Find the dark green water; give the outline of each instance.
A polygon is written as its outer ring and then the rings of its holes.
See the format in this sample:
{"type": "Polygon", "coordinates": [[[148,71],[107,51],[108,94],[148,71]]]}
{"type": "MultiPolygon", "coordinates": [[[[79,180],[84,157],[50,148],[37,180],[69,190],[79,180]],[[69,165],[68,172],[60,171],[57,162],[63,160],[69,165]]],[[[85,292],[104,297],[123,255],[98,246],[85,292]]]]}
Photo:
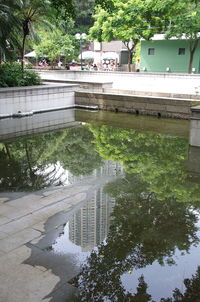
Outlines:
{"type": "Polygon", "coordinates": [[[182,121],[100,112],[75,111],[74,120],[84,122],[65,129],[53,131],[38,135],[35,130],[33,137],[24,132],[22,137],[11,139],[11,135],[5,136],[0,144],[0,186],[1,196],[14,192],[35,191],[52,187],[94,181],[101,184],[93,197],[67,220],[62,234],[51,245],[51,253],[66,255],[74,254],[80,271],[73,280],[68,280],[76,289],[73,297],[66,297],[66,301],[132,301],[141,302],[152,301],[161,302],[180,301],[193,302],[200,301],[200,249],[199,242],[200,180],[199,149],[189,147],[189,122],[182,121]],[[80,224],[83,218],[85,222],[80,224]]]}

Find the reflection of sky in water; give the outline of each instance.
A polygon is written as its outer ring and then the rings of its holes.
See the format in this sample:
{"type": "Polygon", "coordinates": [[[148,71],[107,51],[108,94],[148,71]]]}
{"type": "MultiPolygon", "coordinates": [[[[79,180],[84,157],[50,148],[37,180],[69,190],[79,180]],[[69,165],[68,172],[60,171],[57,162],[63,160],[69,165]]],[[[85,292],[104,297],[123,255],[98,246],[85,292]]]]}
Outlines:
{"type": "Polygon", "coordinates": [[[48,174],[53,172],[54,178],[55,180],[59,181],[59,184],[61,184],[65,186],[68,185],[70,185],[69,176],[69,171],[63,168],[60,162],[58,162],[54,165],[49,165],[46,169],[42,170],[38,170],[37,173],[38,175],[42,174],[43,175],[48,175],[48,174]]]}
{"type": "Polygon", "coordinates": [[[69,240],[69,222],[68,222],[65,227],[64,230],[64,234],[57,238],[56,242],[52,245],[52,248],[55,253],[63,255],[66,254],[72,254],[75,256],[78,265],[82,264],[90,254],[90,252],[83,252],[81,247],[76,245],[69,240]]]}
{"type": "MultiPolygon", "coordinates": [[[[124,288],[131,293],[135,293],[138,285],[138,278],[142,275],[144,276],[144,280],[148,286],[147,293],[151,295],[156,301],[160,301],[160,298],[166,298],[171,297],[175,288],[178,288],[182,293],[186,290],[183,282],[185,278],[191,278],[196,272],[197,268],[200,264],[200,244],[196,247],[192,245],[188,253],[184,253],[176,248],[175,255],[173,258],[177,264],[170,266],[166,264],[162,266],[156,261],[151,265],[146,266],[146,267],[141,269],[135,270],[134,269],[128,273],[126,273],[121,276],[121,280],[124,288]]],[[[200,230],[200,219],[197,224],[197,225],[200,230]]],[[[200,231],[198,231],[197,235],[200,239],[200,231]]]]}

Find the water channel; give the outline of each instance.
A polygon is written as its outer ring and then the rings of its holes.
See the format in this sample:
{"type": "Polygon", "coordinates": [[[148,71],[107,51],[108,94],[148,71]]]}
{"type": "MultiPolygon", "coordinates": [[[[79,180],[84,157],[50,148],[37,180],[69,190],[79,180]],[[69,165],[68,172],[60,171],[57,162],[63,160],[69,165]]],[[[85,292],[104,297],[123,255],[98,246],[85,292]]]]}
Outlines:
{"type": "Polygon", "coordinates": [[[60,280],[54,289],[46,295],[49,301],[64,301],[68,302],[79,301],[110,301],[161,302],[184,301],[191,302],[200,301],[200,163],[200,148],[189,146],[189,122],[185,121],[107,112],[95,112],[80,110],[66,110],[36,115],[19,119],[0,120],[0,198],[7,198],[7,204],[14,198],[37,192],[48,192],[59,188],[76,190],[77,186],[88,186],[86,199],[75,207],[71,213],[59,210],[45,222],[43,235],[40,240],[25,244],[32,252],[24,263],[30,266],[39,266],[52,271],[60,280]]]}

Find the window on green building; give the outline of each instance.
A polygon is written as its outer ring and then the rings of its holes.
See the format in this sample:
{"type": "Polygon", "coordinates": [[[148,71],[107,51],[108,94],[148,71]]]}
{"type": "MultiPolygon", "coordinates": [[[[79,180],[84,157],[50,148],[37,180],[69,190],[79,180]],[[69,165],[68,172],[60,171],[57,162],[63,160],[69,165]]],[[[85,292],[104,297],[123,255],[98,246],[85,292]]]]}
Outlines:
{"type": "Polygon", "coordinates": [[[185,55],[185,48],[179,48],[178,55],[185,55]]]}
{"type": "Polygon", "coordinates": [[[153,48],[149,48],[148,51],[148,55],[154,55],[155,53],[155,49],[153,48]]]}

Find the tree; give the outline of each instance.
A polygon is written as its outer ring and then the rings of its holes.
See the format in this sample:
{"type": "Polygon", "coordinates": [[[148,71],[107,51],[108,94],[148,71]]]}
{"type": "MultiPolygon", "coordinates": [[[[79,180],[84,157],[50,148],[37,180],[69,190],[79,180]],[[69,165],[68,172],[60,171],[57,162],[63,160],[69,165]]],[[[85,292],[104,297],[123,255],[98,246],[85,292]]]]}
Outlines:
{"type": "Polygon", "coordinates": [[[100,9],[97,10],[97,14],[94,16],[95,20],[94,26],[90,30],[90,34],[91,38],[101,41],[122,40],[127,48],[128,52],[128,68],[130,72],[131,70],[130,65],[132,61],[133,54],[138,44],[142,38],[149,39],[157,32],[157,28],[160,24],[160,18],[151,14],[150,6],[148,1],[138,0],[134,0],[122,1],[118,0],[113,3],[114,7],[112,11],[100,9]]]}
{"type": "Polygon", "coordinates": [[[66,17],[73,17],[74,19],[75,15],[74,2],[73,0],[50,0],[51,2],[51,6],[56,9],[58,15],[62,15],[66,20],[66,17]]]}
{"type": "Polygon", "coordinates": [[[57,59],[58,61],[61,56],[64,56],[68,62],[73,58],[74,54],[74,48],[72,38],[69,34],[64,34],[61,30],[54,28],[56,29],[50,32],[45,31],[41,31],[39,35],[40,39],[40,43],[36,46],[34,47],[36,51],[37,56],[43,57],[47,57],[51,60],[52,66],[53,68],[57,59]]]}
{"type": "Polygon", "coordinates": [[[46,24],[46,17],[48,16],[49,10],[49,1],[47,0],[20,0],[20,5],[17,11],[16,10],[16,15],[21,25],[22,35],[21,56],[22,71],[24,68],[24,62],[25,48],[26,40],[29,35],[34,35],[34,26],[38,24],[46,24]]]}
{"type": "Polygon", "coordinates": [[[153,10],[160,14],[161,18],[165,20],[163,28],[166,38],[170,38],[174,36],[180,39],[184,39],[188,40],[190,56],[188,66],[188,73],[192,73],[192,65],[195,52],[199,44],[200,36],[200,2],[192,0],[172,0],[168,1],[158,1],[155,6],[153,10]]]}
{"type": "Polygon", "coordinates": [[[82,33],[87,33],[89,29],[93,24],[94,20],[93,21],[92,15],[94,11],[95,5],[95,0],[76,0],[75,3],[75,11],[76,15],[74,19],[75,22],[74,27],[75,33],[79,32],[82,33]]]}

